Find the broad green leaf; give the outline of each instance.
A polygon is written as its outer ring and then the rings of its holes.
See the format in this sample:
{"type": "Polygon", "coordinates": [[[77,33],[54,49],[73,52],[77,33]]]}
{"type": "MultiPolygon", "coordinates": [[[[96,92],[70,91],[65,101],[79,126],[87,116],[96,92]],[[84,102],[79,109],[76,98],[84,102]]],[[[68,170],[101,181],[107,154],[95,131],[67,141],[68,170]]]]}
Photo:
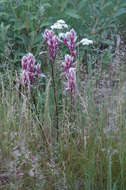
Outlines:
{"type": "Polygon", "coordinates": [[[85,8],[85,6],[86,8],[88,4],[88,0],[82,0],[78,3],[77,8],[78,12],[79,11],[85,8]]]}
{"type": "Polygon", "coordinates": [[[68,16],[76,19],[80,19],[80,17],[76,12],[75,10],[68,10],[64,13],[68,16]]]}
{"type": "Polygon", "coordinates": [[[125,14],[126,14],[126,8],[121,8],[115,15],[114,17],[117,18],[115,17],[119,17],[125,14]]]}

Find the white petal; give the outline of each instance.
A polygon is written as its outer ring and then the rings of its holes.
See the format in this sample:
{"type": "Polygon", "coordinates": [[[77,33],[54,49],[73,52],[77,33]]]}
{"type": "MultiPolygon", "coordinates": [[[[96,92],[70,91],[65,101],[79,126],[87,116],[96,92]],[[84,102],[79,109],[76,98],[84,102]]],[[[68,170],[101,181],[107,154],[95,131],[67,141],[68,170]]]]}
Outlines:
{"type": "Polygon", "coordinates": [[[88,38],[83,38],[80,42],[79,44],[86,45],[94,44],[93,43],[93,41],[91,40],[86,39],[88,38]]]}

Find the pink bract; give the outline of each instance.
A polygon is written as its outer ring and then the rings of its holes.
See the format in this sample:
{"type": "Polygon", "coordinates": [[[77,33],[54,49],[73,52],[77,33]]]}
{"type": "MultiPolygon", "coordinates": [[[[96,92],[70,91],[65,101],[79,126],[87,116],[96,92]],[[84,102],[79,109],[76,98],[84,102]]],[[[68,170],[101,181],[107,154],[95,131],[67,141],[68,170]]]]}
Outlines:
{"type": "Polygon", "coordinates": [[[76,77],[76,75],[75,68],[70,68],[68,74],[67,72],[67,77],[66,90],[71,92],[74,93],[75,91],[76,77]]]}
{"type": "Polygon", "coordinates": [[[77,37],[76,33],[74,29],[71,29],[70,31],[66,33],[64,39],[64,43],[68,48],[73,57],[77,56],[76,55],[76,43],[77,37]]]}
{"type": "Polygon", "coordinates": [[[65,61],[63,62],[64,70],[65,73],[68,73],[70,68],[71,68],[71,67],[73,63],[73,57],[69,55],[65,55],[65,61]]]}
{"type": "Polygon", "coordinates": [[[32,53],[29,53],[24,56],[23,57],[21,62],[22,66],[21,80],[21,84],[24,86],[28,85],[32,85],[34,81],[34,80],[37,76],[38,78],[40,74],[40,64],[35,65],[35,58],[32,53]]]}
{"type": "Polygon", "coordinates": [[[52,30],[50,30],[46,29],[44,33],[43,37],[48,46],[48,52],[50,60],[53,60],[55,58],[59,45],[60,40],[59,40],[58,36],[56,36],[52,30]]]}

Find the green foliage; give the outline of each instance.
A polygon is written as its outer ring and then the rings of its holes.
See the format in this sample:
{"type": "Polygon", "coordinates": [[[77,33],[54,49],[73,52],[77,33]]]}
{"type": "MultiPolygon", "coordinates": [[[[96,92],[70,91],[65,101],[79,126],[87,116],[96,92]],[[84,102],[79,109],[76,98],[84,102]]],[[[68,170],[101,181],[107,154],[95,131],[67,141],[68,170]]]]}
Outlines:
{"type": "MultiPolygon", "coordinates": [[[[26,1],[22,0],[13,0],[9,1],[5,0],[1,0],[0,3],[0,21],[1,25],[0,28],[0,38],[1,48],[3,53],[5,49],[1,47],[7,47],[8,47],[10,52],[9,59],[14,60],[14,63],[19,63],[20,57],[25,53],[29,51],[33,52],[36,55],[38,55],[42,46],[42,33],[45,28],[49,26],[57,20],[61,18],[63,19],[74,28],[81,37],[86,37],[88,36],[94,40],[98,44],[102,43],[106,43],[106,39],[113,40],[116,33],[117,28],[116,24],[119,19],[124,21],[125,15],[126,6],[124,1],[118,0],[119,1],[113,0],[109,1],[109,0],[104,1],[104,0],[51,0],[30,0],[26,1]]],[[[1,62],[3,61],[1,53],[0,58],[1,62]]]]}

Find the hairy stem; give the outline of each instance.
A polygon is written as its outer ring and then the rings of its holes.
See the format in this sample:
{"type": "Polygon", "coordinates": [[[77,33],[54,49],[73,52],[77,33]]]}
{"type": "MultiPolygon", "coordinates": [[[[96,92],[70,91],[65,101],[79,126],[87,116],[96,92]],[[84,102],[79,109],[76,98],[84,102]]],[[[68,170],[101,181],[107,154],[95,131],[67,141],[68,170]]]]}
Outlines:
{"type": "Polygon", "coordinates": [[[72,98],[73,100],[72,94],[72,90],[70,93],[70,123],[72,123],[72,109],[73,107],[72,102],[73,104],[72,98]]]}

